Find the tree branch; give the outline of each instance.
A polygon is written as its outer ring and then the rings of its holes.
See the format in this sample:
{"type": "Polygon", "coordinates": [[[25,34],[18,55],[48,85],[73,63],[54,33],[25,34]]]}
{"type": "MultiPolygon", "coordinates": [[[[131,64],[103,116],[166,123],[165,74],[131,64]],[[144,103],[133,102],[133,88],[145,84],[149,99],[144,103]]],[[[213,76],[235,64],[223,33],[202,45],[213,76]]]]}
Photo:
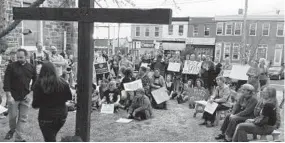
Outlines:
{"type": "MultiPolygon", "coordinates": [[[[0,39],[8,34],[14,29],[18,26],[17,25],[23,20],[14,20],[7,28],[0,32],[0,39]]],[[[37,7],[41,5],[45,0],[38,0],[36,1],[29,6],[31,7],[37,7]]]]}

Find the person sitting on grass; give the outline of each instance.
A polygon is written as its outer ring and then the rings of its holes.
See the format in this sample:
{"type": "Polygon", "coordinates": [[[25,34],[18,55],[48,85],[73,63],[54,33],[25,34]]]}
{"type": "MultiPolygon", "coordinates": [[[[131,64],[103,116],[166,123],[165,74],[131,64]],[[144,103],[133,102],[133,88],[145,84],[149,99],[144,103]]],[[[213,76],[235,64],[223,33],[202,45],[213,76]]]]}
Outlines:
{"type": "Polygon", "coordinates": [[[173,99],[177,96],[177,94],[175,91],[174,93],[174,84],[171,80],[171,75],[169,74],[167,74],[166,79],[166,83],[165,81],[167,92],[168,90],[168,93],[172,100],[173,99]]]}
{"type": "Polygon", "coordinates": [[[152,109],[151,104],[149,99],[145,94],[145,92],[143,88],[136,90],[135,95],[133,99],[132,103],[128,111],[128,117],[129,119],[144,120],[151,118],[152,114],[152,109]]]}
{"type": "Polygon", "coordinates": [[[190,109],[194,109],[195,108],[196,110],[195,105],[195,101],[202,101],[200,100],[207,101],[208,99],[208,90],[207,90],[203,87],[203,83],[202,79],[198,78],[197,80],[196,78],[196,84],[194,85],[197,85],[193,88],[193,92],[190,94],[194,95],[190,97],[189,102],[189,107],[190,109]]]}
{"type": "Polygon", "coordinates": [[[231,114],[227,115],[220,129],[222,133],[218,135],[215,139],[224,139],[225,142],[231,141],[235,131],[237,125],[247,120],[248,119],[253,118],[254,109],[257,103],[257,99],[255,98],[254,91],[255,90],[253,86],[249,84],[244,84],[243,86],[242,84],[241,96],[238,101],[234,106],[231,114]]]}
{"type": "Polygon", "coordinates": [[[193,80],[191,79],[189,79],[187,83],[186,85],[185,83],[182,94],[178,95],[177,100],[178,104],[184,103],[189,100],[191,92],[193,92],[193,80]]]}
{"type": "MultiPolygon", "coordinates": [[[[155,69],[150,82],[151,82],[150,87],[151,85],[151,91],[157,90],[163,87],[165,87],[165,81],[162,75],[160,75],[160,71],[159,69],[155,69]]],[[[152,96],[151,99],[152,107],[156,109],[167,109],[167,106],[166,101],[162,103],[158,104],[156,102],[154,98],[152,96]]]]}
{"type": "Polygon", "coordinates": [[[116,83],[115,81],[111,81],[109,84],[108,89],[104,92],[102,100],[99,102],[99,106],[101,106],[103,104],[114,104],[115,111],[116,111],[120,108],[124,109],[125,107],[119,103],[120,101],[120,92],[117,88],[116,83]]]}

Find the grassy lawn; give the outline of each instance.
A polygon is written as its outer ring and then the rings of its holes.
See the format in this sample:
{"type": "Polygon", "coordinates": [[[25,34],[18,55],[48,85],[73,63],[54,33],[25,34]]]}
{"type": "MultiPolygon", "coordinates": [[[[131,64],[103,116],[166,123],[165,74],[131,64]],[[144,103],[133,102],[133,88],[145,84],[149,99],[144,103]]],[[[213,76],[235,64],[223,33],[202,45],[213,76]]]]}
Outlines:
{"type": "MultiPolygon", "coordinates": [[[[136,121],[126,124],[119,123],[115,123],[116,120],[122,117],[126,117],[127,115],[125,111],[121,110],[115,114],[101,114],[97,111],[92,112],[91,121],[91,141],[96,142],[118,142],[116,141],[125,142],[159,142],[157,141],[166,142],[212,142],[217,141],[213,138],[219,133],[219,129],[222,123],[221,120],[219,127],[207,128],[204,126],[199,126],[198,124],[203,121],[201,119],[201,114],[198,114],[196,118],[193,118],[194,109],[189,109],[186,104],[178,104],[173,100],[168,101],[168,110],[154,110],[154,117],[149,120],[140,122],[136,121]]],[[[35,141],[39,142],[43,141],[42,135],[38,125],[37,116],[38,111],[33,109],[29,110],[29,117],[27,125],[25,129],[27,141],[33,142],[35,141]]],[[[68,119],[64,126],[60,131],[57,137],[59,141],[63,136],[69,136],[74,135],[75,129],[75,112],[69,112],[68,119]]],[[[6,133],[9,129],[8,125],[9,126],[7,118],[5,119],[0,119],[0,142],[6,140],[3,140],[6,133]]],[[[281,131],[284,132],[284,110],[280,110],[282,111],[282,126],[281,131]]],[[[280,137],[283,142],[284,140],[284,133],[282,133],[280,137]]],[[[268,139],[272,140],[272,136],[268,136],[268,139]]],[[[253,138],[250,134],[248,138],[253,138]]]]}

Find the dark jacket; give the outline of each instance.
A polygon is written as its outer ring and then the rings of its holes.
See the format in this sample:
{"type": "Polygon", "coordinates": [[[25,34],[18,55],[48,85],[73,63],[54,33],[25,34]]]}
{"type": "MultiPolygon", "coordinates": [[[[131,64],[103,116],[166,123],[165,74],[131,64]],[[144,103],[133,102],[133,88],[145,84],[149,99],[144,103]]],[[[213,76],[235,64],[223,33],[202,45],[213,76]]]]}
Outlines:
{"type": "Polygon", "coordinates": [[[31,93],[30,92],[30,84],[31,80],[33,80],[32,87],[36,79],[36,71],[35,67],[31,64],[27,62],[23,65],[22,65],[18,62],[14,62],[10,64],[8,64],[8,65],[5,72],[4,81],[4,86],[3,88],[5,92],[11,92],[11,94],[15,101],[20,101],[25,99],[27,94],[31,93]]]}
{"type": "Polygon", "coordinates": [[[144,112],[146,116],[146,119],[149,119],[152,115],[152,110],[150,101],[148,97],[144,95],[140,96],[134,96],[134,100],[133,98],[132,103],[130,107],[128,112],[131,114],[140,112],[144,112]]]}
{"type": "Polygon", "coordinates": [[[254,97],[253,96],[248,99],[247,99],[243,96],[239,98],[238,102],[234,105],[232,113],[235,115],[243,117],[253,117],[254,109],[257,103],[258,102],[256,98],[254,97]]]}

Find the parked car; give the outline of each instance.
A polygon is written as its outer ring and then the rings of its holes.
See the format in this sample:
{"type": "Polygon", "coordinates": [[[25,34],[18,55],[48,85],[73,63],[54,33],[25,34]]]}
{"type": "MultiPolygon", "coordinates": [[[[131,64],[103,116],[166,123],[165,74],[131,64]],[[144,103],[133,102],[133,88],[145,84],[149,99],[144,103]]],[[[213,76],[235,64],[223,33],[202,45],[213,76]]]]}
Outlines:
{"type": "Polygon", "coordinates": [[[276,80],[284,79],[284,66],[277,66],[279,67],[275,66],[274,67],[270,67],[268,70],[269,78],[272,79],[278,79],[276,80]]]}

